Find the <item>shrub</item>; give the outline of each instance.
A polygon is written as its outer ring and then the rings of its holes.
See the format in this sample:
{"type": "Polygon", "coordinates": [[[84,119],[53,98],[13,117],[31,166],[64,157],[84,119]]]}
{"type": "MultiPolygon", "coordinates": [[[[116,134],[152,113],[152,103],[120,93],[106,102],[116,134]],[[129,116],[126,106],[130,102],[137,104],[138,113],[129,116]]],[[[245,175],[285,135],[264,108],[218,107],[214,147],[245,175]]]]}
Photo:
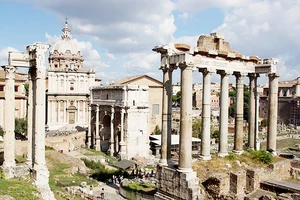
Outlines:
{"type": "Polygon", "coordinates": [[[227,159],[233,161],[231,160],[236,160],[237,156],[236,154],[228,154],[230,155],[226,156],[227,159]]]}
{"type": "Polygon", "coordinates": [[[264,150],[254,151],[256,150],[250,150],[250,155],[251,153],[252,158],[262,163],[268,164],[272,162],[273,158],[273,157],[272,153],[268,152],[264,150]]]}

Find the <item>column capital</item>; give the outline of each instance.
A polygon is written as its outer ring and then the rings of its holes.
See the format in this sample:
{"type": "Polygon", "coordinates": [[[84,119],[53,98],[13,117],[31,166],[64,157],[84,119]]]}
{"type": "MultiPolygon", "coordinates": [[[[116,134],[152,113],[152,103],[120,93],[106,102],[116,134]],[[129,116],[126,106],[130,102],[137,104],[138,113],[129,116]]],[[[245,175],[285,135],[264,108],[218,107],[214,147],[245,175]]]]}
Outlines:
{"type": "Polygon", "coordinates": [[[190,64],[179,64],[179,67],[182,71],[184,69],[193,70],[194,69],[194,65],[192,64],[188,65],[190,64]]]}
{"type": "Polygon", "coordinates": [[[5,72],[5,79],[14,79],[15,77],[16,67],[8,65],[9,66],[4,66],[3,68],[5,72]]]}
{"type": "Polygon", "coordinates": [[[246,73],[240,72],[233,72],[233,75],[237,77],[235,78],[243,77],[247,75],[246,73]]]}
{"type": "Polygon", "coordinates": [[[198,68],[199,72],[203,73],[203,75],[205,75],[209,73],[212,74],[210,73],[215,73],[216,71],[211,69],[205,68],[199,68],[199,70],[198,68]]]}
{"type": "Polygon", "coordinates": [[[217,70],[217,74],[221,75],[222,76],[228,76],[232,74],[233,72],[232,71],[222,70],[217,70]]]}
{"type": "Polygon", "coordinates": [[[279,74],[275,73],[269,73],[268,76],[270,78],[278,78],[279,76],[279,74]]]}

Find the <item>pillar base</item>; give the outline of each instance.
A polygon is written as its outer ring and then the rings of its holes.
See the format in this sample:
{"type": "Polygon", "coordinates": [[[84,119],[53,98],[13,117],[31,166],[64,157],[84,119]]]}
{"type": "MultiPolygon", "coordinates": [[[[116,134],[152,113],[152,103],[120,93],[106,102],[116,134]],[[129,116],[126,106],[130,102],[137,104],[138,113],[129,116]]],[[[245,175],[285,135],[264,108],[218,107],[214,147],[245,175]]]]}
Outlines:
{"type": "Polygon", "coordinates": [[[193,171],[189,172],[181,172],[173,168],[157,166],[157,176],[158,180],[157,185],[157,189],[158,189],[154,197],[155,200],[167,200],[190,199],[205,199],[203,195],[205,192],[201,190],[200,186],[199,185],[199,180],[197,177],[197,173],[193,171]],[[169,181],[171,176],[173,180],[169,181]]]}
{"type": "Polygon", "coordinates": [[[96,141],[95,150],[97,151],[101,151],[100,141],[100,137],[99,140],[97,137],[96,141]]]}
{"type": "Polygon", "coordinates": [[[182,168],[178,167],[177,171],[181,173],[188,173],[193,172],[193,169],[191,168],[182,168]]]}
{"type": "Polygon", "coordinates": [[[200,155],[200,160],[206,161],[211,160],[211,155],[200,155]]]}
{"type": "Polygon", "coordinates": [[[168,164],[167,159],[160,159],[158,164],[161,166],[168,166],[168,164]]]}
{"type": "Polygon", "coordinates": [[[220,157],[225,157],[229,155],[228,152],[219,152],[218,155],[220,157]]]}
{"type": "Polygon", "coordinates": [[[232,152],[235,154],[239,155],[243,154],[244,151],[242,150],[233,150],[232,152]]]}

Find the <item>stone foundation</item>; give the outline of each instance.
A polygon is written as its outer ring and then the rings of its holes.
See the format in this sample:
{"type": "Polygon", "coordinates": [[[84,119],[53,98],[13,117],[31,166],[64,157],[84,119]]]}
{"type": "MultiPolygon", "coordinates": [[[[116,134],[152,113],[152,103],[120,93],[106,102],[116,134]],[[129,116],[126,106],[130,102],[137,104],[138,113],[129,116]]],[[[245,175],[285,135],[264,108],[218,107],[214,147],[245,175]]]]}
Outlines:
{"type": "Polygon", "coordinates": [[[259,172],[257,172],[257,169],[248,168],[246,171],[246,192],[249,193],[250,193],[259,188],[260,184],[259,172]]]}
{"type": "Polygon", "coordinates": [[[245,181],[245,171],[240,171],[236,173],[231,172],[230,175],[230,192],[231,192],[236,195],[244,195],[244,189],[246,184],[245,181]]]}
{"type": "Polygon", "coordinates": [[[196,200],[205,199],[204,197],[204,193],[201,189],[199,185],[199,180],[197,176],[196,172],[187,172],[189,173],[180,172],[175,169],[167,167],[158,166],[157,171],[157,186],[158,190],[154,198],[156,200],[196,200]]]}

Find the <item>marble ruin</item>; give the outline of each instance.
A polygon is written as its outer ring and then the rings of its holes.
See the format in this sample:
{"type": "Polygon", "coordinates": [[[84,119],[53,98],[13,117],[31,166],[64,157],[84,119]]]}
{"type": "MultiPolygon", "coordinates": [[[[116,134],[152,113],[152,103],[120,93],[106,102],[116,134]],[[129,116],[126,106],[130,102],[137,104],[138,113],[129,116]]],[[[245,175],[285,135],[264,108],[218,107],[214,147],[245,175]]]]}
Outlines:
{"type": "Polygon", "coordinates": [[[256,56],[245,56],[236,51],[231,50],[229,43],[225,41],[223,35],[217,33],[213,33],[209,35],[201,35],[198,40],[196,48],[185,44],[172,44],[157,46],[152,50],[161,54],[161,64],[160,68],[163,73],[163,82],[164,86],[163,95],[162,144],[161,158],[158,169],[158,191],[155,196],[156,200],[165,199],[176,199],[179,197],[182,199],[203,199],[196,174],[192,169],[192,151],[191,147],[192,139],[192,73],[196,70],[203,74],[202,126],[201,151],[201,159],[206,160],[211,160],[210,149],[211,94],[211,77],[212,73],[216,73],[220,75],[221,83],[220,106],[220,122],[219,126],[220,134],[218,153],[220,157],[228,156],[228,93],[229,75],[234,75],[236,78],[236,112],[235,121],[234,152],[239,154],[243,152],[243,93],[244,77],[249,76],[250,92],[249,139],[248,144],[248,148],[253,149],[258,149],[258,133],[256,128],[258,119],[256,95],[257,78],[262,74],[267,74],[269,78],[270,91],[269,100],[269,114],[267,140],[267,150],[276,153],[277,114],[278,77],[276,70],[277,59],[261,59],[256,56]],[[180,117],[180,128],[179,161],[177,170],[172,167],[171,156],[171,135],[172,79],[172,70],[181,69],[181,94],[180,117]]]}
{"type": "Polygon", "coordinates": [[[30,169],[32,173],[36,185],[39,189],[43,198],[51,200],[55,199],[53,193],[50,189],[48,182],[49,172],[46,165],[45,152],[45,87],[46,89],[45,80],[46,71],[45,60],[45,52],[49,49],[50,45],[49,44],[36,43],[36,44],[27,46],[26,52],[22,53],[18,52],[9,52],[9,62],[7,66],[2,66],[5,70],[6,85],[5,96],[5,110],[6,114],[4,130],[4,160],[2,168],[7,179],[15,177],[20,172],[18,171],[30,169]],[[29,76],[28,115],[27,114],[28,122],[28,130],[27,134],[28,138],[28,142],[27,167],[21,166],[16,166],[15,159],[15,135],[14,131],[15,127],[15,105],[14,103],[15,99],[14,92],[16,67],[24,67],[29,68],[28,74],[29,76]]]}

